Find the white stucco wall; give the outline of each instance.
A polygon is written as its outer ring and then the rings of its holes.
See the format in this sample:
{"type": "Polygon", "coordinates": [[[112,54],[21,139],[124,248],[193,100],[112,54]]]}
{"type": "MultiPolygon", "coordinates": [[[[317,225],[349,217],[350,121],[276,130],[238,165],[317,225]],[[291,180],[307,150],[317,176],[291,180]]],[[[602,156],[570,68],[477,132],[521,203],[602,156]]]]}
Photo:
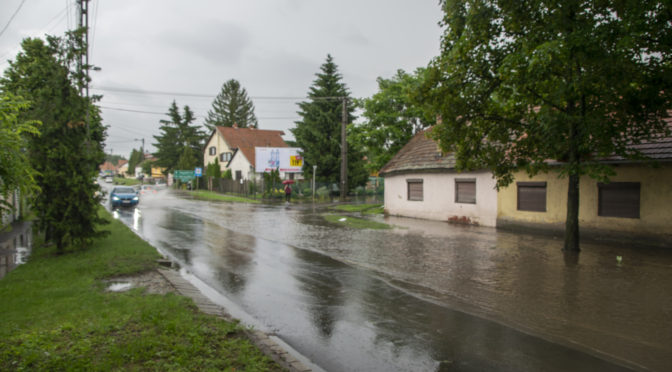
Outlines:
{"type": "Polygon", "coordinates": [[[455,172],[435,173],[417,173],[385,176],[385,192],[384,197],[386,210],[389,214],[394,215],[444,221],[467,222],[484,226],[495,226],[497,215],[497,192],[495,188],[495,182],[490,172],[480,171],[459,173],[455,172]],[[476,179],[476,204],[455,203],[455,178],[460,179],[476,179]],[[423,179],[423,201],[408,201],[407,179],[423,179]]]}
{"type": "Polygon", "coordinates": [[[242,152],[243,151],[237,151],[232,160],[228,169],[231,169],[231,172],[233,179],[236,179],[236,171],[241,171],[242,177],[244,179],[252,179],[254,176],[254,170],[250,168],[251,165],[242,152]]]}
{"type": "MultiPolygon", "coordinates": [[[[206,144],[204,151],[204,165],[207,166],[207,164],[212,163],[219,158],[220,154],[227,152],[233,152],[227,145],[220,133],[217,129],[215,133],[206,144]],[[209,155],[209,148],[213,146],[216,148],[216,155],[209,155]]],[[[220,167],[223,173],[226,169],[226,162],[220,162],[220,167]]]]}

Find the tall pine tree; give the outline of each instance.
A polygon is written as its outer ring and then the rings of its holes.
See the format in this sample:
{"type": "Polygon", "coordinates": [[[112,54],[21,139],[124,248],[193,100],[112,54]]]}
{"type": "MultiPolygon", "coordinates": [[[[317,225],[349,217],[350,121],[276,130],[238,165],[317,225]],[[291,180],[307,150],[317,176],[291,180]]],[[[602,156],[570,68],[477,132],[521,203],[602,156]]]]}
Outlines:
{"type": "Polygon", "coordinates": [[[153,145],[158,149],[154,154],[158,159],[156,165],[167,168],[167,172],[177,169],[178,163],[182,159],[182,164],[187,164],[202,165],[202,156],[200,156],[205,136],[202,130],[197,126],[192,124],[196,118],[188,105],[184,107],[184,113],[180,115],[179,108],[174,100],[167,113],[169,120],[160,120],[161,125],[159,129],[162,133],[154,137],[157,142],[153,145]],[[189,159],[183,158],[185,153],[191,158],[189,159]],[[184,150],[189,147],[189,151],[184,150]]]}
{"type": "Polygon", "coordinates": [[[41,190],[34,201],[33,206],[38,218],[38,227],[46,231],[45,239],[56,244],[58,253],[63,253],[70,245],[85,246],[94,237],[103,235],[96,227],[104,221],[97,216],[100,197],[95,195],[100,187],[93,182],[98,172],[98,165],[104,161],[103,143],[105,135],[98,108],[88,99],[79,94],[86,78],[77,67],[77,62],[85,49],[81,37],[83,29],[70,33],[64,38],[48,36],[46,43],[40,39],[25,39],[22,43],[22,50],[10,64],[0,84],[3,90],[24,97],[32,102],[31,108],[21,115],[24,119],[42,121],[41,136],[31,138],[28,148],[31,165],[38,173],[35,179],[41,190]]]}
{"type": "MultiPolygon", "coordinates": [[[[326,61],[320,68],[321,72],[317,73],[317,77],[310,89],[308,95],[309,100],[298,104],[300,109],[298,113],[302,118],[291,131],[294,135],[297,146],[303,150],[305,169],[312,169],[312,165],[317,165],[316,178],[321,182],[335,183],[339,184],[340,178],[341,156],[341,130],[343,98],[350,100],[350,95],[335,64],[331,55],[327,55],[326,61]]],[[[367,179],[367,173],[364,167],[363,155],[359,148],[353,141],[348,140],[348,189],[363,185],[367,179]]],[[[353,115],[354,105],[350,104],[347,108],[347,122],[352,123],[356,117],[353,115]]],[[[350,132],[352,124],[348,124],[348,132],[350,132]]]]}
{"type": "Polygon", "coordinates": [[[208,115],[205,121],[205,125],[209,132],[212,132],[216,126],[220,126],[231,127],[235,124],[241,128],[251,127],[256,128],[258,124],[254,111],[254,105],[248,96],[246,91],[237,80],[231,79],[223,84],[220,92],[213,102],[212,109],[208,111],[208,115]]]}

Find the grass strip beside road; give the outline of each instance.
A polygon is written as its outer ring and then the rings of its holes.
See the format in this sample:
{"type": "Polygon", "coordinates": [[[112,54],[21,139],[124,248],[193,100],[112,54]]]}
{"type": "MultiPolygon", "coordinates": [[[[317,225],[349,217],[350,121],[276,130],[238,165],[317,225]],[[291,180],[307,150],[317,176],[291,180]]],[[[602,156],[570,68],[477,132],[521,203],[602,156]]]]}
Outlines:
{"type": "MultiPolygon", "coordinates": [[[[0,330],[0,370],[272,370],[282,370],[261,353],[243,334],[239,325],[200,313],[190,299],[171,293],[164,295],[148,294],[141,288],[119,293],[107,292],[105,279],[123,276],[131,276],[157,267],[156,260],[159,256],[155,249],[138,237],[120,222],[114,220],[104,228],[112,232],[109,236],[95,240],[90,248],[56,256],[54,247],[36,246],[27,263],[17,268],[0,281],[0,312],[2,319],[0,330]]],[[[112,219],[106,211],[101,211],[107,219],[112,219]]]]}
{"type": "Polygon", "coordinates": [[[215,192],[204,190],[198,190],[194,191],[190,191],[190,194],[197,198],[202,199],[208,200],[225,201],[232,202],[253,203],[257,204],[261,202],[258,200],[237,196],[222,194],[215,192]]]}
{"type": "Polygon", "coordinates": [[[332,209],[347,212],[360,212],[365,215],[382,214],[384,209],[383,204],[347,204],[343,205],[339,205],[329,208],[332,209]]]}
{"type": "Polygon", "coordinates": [[[331,223],[346,227],[352,228],[363,229],[391,229],[392,227],[387,224],[360,218],[348,216],[328,214],[323,215],[324,219],[331,223]]]}
{"type": "Polygon", "coordinates": [[[141,181],[135,178],[114,177],[114,184],[117,185],[132,186],[141,184],[141,181]]]}

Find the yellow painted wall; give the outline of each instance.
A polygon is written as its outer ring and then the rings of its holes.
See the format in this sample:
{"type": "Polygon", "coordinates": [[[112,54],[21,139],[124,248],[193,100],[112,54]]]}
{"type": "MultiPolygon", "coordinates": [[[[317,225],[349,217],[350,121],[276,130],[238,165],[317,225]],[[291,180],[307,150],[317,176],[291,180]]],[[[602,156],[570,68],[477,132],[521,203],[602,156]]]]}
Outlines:
{"type": "Polygon", "coordinates": [[[151,167],[151,177],[154,178],[161,178],[165,177],[164,173],[163,172],[167,169],[164,167],[153,167],[155,166],[151,167]]]}
{"type": "MultiPolygon", "coordinates": [[[[598,194],[597,181],[587,176],[582,177],[580,184],[580,203],[579,218],[581,227],[624,232],[659,235],[672,235],[672,164],[665,164],[657,168],[644,165],[615,165],[616,176],[609,178],[613,182],[640,182],[640,219],[598,216],[598,194]]],[[[558,178],[557,172],[537,175],[531,178],[524,172],[517,172],[515,176],[515,181],[508,187],[499,191],[498,196],[498,219],[508,222],[539,223],[563,226],[566,218],[567,188],[567,178],[558,178]],[[517,211],[517,191],[516,182],[543,181],[547,182],[547,212],[517,211]]]]}
{"type": "MultiPolygon", "coordinates": [[[[218,130],[216,130],[215,135],[211,137],[209,141],[206,145],[204,151],[204,164],[207,168],[208,163],[214,163],[215,159],[218,158],[221,153],[230,152],[233,151],[229,148],[218,130]],[[216,147],[216,155],[209,155],[209,149],[212,145],[216,147]]],[[[222,171],[226,171],[226,163],[220,162],[220,167],[222,171]]]]}

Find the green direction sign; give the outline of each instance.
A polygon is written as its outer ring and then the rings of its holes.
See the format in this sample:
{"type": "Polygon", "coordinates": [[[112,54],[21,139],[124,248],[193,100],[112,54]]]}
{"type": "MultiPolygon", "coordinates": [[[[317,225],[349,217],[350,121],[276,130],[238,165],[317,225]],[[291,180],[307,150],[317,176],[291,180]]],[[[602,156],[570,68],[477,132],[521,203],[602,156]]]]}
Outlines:
{"type": "Polygon", "coordinates": [[[175,170],[174,173],[174,177],[176,180],[180,180],[182,182],[188,182],[195,178],[194,171],[195,170],[175,170]]]}

